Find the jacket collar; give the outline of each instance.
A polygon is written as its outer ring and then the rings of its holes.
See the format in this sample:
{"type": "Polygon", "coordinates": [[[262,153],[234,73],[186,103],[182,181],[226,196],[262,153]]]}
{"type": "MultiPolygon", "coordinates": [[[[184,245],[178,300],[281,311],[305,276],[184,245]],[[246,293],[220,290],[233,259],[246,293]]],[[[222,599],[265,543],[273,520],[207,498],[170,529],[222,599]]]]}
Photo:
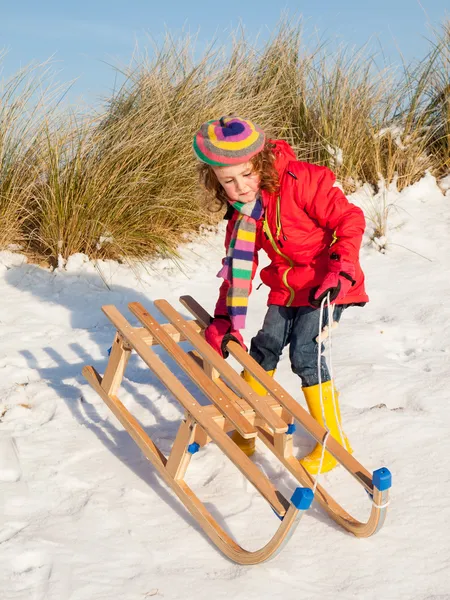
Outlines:
{"type": "MultiPolygon", "coordinates": [[[[278,173],[280,182],[289,163],[289,162],[298,160],[291,146],[285,140],[268,140],[275,146],[273,151],[275,155],[275,167],[278,173]]],[[[263,207],[267,207],[270,200],[273,195],[262,190],[263,207]]]]}

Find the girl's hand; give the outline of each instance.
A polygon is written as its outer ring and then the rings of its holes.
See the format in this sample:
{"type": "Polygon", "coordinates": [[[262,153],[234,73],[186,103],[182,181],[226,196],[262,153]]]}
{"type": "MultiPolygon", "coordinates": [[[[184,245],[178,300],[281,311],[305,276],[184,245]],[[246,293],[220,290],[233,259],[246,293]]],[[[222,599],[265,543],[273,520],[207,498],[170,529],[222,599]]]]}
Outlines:
{"type": "Polygon", "coordinates": [[[355,283],[354,277],[355,275],[355,268],[352,262],[341,260],[339,256],[335,254],[330,256],[330,264],[329,271],[325,277],[321,285],[312,289],[309,301],[310,305],[316,308],[320,308],[322,301],[330,293],[330,303],[342,301],[348,293],[350,289],[355,283]]]}
{"type": "Polygon", "coordinates": [[[208,327],[205,330],[204,335],[206,340],[217,353],[224,358],[228,357],[229,353],[226,348],[227,343],[232,340],[238,343],[246,350],[247,350],[242,337],[239,331],[232,328],[231,322],[229,317],[224,315],[225,316],[215,316],[208,327]]]}

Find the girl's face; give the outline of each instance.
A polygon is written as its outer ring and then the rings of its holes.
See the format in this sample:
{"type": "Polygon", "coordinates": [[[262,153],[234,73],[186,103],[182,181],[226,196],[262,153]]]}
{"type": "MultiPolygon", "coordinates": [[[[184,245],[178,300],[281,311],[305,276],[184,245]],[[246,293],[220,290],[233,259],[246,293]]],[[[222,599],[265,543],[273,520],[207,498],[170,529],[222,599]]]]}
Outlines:
{"type": "Polygon", "coordinates": [[[237,201],[245,203],[254,201],[259,191],[260,181],[260,174],[253,172],[253,167],[251,162],[247,162],[236,165],[223,167],[212,167],[217,179],[224,189],[230,201],[235,202],[237,201]]]}

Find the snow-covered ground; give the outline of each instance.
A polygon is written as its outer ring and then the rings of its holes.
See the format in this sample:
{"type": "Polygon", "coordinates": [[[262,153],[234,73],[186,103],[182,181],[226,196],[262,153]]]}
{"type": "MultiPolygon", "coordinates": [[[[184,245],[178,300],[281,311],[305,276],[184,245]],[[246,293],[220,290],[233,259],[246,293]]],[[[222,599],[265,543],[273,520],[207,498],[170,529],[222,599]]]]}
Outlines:
{"type": "MultiPolygon", "coordinates": [[[[223,251],[223,231],[208,234],[182,248],[182,271],[168,260],[132,267],[111,262],[91,263],[78,254],[69,260],[64,270],[51,271],[26,263],[20,254],[0,253],[0,596],[2,600],[143,600],[150,597],[172,599],[372,599],[450,600],[450,399],[450,189],[445,197],[430,175],[400,194],[391,190],[384,198],[390,208],[386,250],[384,254],[368,243],[361,252],[371,302],[364,308],[349,308],[335,334],[333,349],[336,381],[341,392],[344,425],[357,457],[370,471],[384,465],[393,472],[392,499],[384,529],[369,539],[356,539],[339,528],[319,507],[313,506],[282,553],[271,561],[254,567],[241,567],[224,558],[201,531],[81,375],[82,365],[91,364],[103,373],[114,331],[100,309],[103,304],[114,304],[134,322],[126,307],[129,301],[140,301],[151,310],[153,299],[166,298],[179,308],[178,296],[189,293],[212,311],[220,281],[216,277],[223,251]]],[[[254,550],[267,540],[279,523],[268,506],[213,444],[194,456],[186,480],[220,522],[243,546],[254,550]]],[[[164,452],[169,452],[182,412],[178,404],[134,356],[119,395],[164,452]]],[[[367,496],[340,467],[320,480],[355,516],[365,518],[371,507],[367,496]]],[[[254,458],[288,497],[297,485],[260,445],[254,458]]],[[[253,292],[246,341],[257,331],[265,312],[266,293],[264,288],[253,292]]],[[[303,402],[298,379],[290,372],[288,357],[284,356],[277,375],[291,393],[303,402]]],[[[295,444],[300,455],[307,452],[313,441],[298,432],[295,444]]],[[[352,199],[367,204],[362,190],[352,199]]],[[[180,373],[182,382],[195,393],[193,385],[180,373]]]]}

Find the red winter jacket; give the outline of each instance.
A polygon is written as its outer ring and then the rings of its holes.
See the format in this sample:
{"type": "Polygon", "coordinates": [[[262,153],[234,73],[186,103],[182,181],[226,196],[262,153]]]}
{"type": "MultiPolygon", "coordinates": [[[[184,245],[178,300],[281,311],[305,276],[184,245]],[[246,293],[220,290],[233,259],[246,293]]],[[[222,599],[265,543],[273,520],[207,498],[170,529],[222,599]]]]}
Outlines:
{"type": "MultiPolygon", "coordinates": [[[[329,257],[333,252],[355,265],[355,284],[340,304],[363,303],[368,301],[364,286],[364,276],[358,261],[359,251],[365,226],[365,221],[362,210],[350,203],[338,187],[334,187],[335,176],[328,168],[297,161],[293,150],[285,141],[275,140],[276,168],[280,177],[280,194],[270,194],[263,190],[262,199],[265,210],[264,215],[257,224],[255,251],[252,278],[255,274],[258,263],[257,253],[262,247],[271,259],[270,265],[262,269],[260,275],[262,282],[270,288],[268,304],[287,306],[309,306],[308,300],[311,289],[321,284],[328,271],[329,257]],[[279,215],[277,228],[277,203],[279,215]]],[[[227,314],[226,296],[230,283],[224,280],[214,314],[219,315],[227,314]]],[[[227,251],[238,212],[234,211],[226,230],[225,246],[227,251]]]]}

